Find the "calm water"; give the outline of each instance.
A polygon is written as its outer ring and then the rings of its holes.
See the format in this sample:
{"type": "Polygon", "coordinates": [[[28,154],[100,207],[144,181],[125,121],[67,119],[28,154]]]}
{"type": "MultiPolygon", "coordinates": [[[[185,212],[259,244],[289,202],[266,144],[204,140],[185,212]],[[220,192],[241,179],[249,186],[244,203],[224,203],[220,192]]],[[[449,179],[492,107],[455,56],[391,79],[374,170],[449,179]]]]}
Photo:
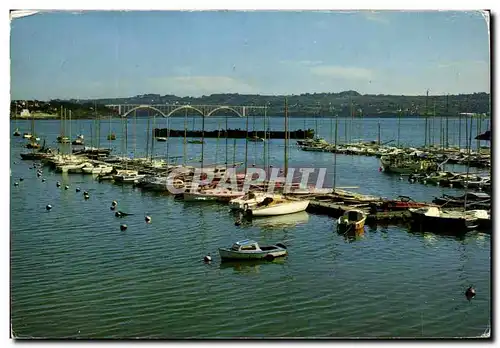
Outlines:
{"type": "MultiPolygon", "coordinates": [[[[295,216],[255,220],[236,228],[227,206],[215,204],[190,204],[130,187],[96,182],[90,176],[57,174],[44,169],[45,183],[29,167],[31,163],[18,160],[24,139],[11,138],[11,282],[12,323],[15,334],[22,337],[154,337],[158,338],[219,337],[459,337],[480,335],[489,323],[491,306],[490,283],[491,242],[489,234],[471,233],[461,237],[411,232],[401,227],[366,228],[364,235],[349,240],[335,232],[335,222],[329,217],[304,213],[295,216]],[[263,243],[285,242],[290,255],[281,262],[220,265],[217,248],[245,238],[251,238],[263,243]],[[136,214],[119,219],[108,208],[117,199],[120,210],[136,214]],[[470,284],[476,286],[477,296],[469,303],[462,294],[470,284]],[[91,198],[85,201],[75,187],[90,191],[91,198]],[[214,260],[207,266],[201,258],[210,253],[214,260]],[[69,190],[55,187],[57,181],[71,186],[69,190]],[[145,224],[144,213],[152,216],[152,224],[145,224]],[[121,222],[129,225],[126,233],[119,230],[121,222]],[[25,178],[17,188],[12,185],[21,177],[25,178]],[[44,207],[50,203],[54,208],[48,213],[44,207]]],[[[454,194],[460,191],[430,186],[412,185],[378,172],[377,158],[337,155],[337,186],[359,186],[358,192],[387,196],[408,195],[417,200],[429,200],[443,192],[454,194]]],[[[292,147],[290,166],[326,167],[328,182],[333,175],[333,154],[304,152],[292,147]]],[[[140,156],[146,153],[146,119],[137,120],[135,143],[133,125],[129,125],[128,151],[140,156]]],[[[225,140],[207,139],[205,161],[225,161],[225,140]]],[[[59,132],[59,121],[37,121],[36,132],[52,143],[59,132]]],[[[271,164],[278,166],[282,163],[283,141],[273,140],[271,144],[271,164]]],[[[263,144],[251,144],[248,148],[249,164],[263,162],[263,144]]],[[[235,151],[237,161],[244,158],[245,141],[239,140],[233,152],[233,140],[229,140],[228,157],[231,163],[235,151]]],[[[91,121],[72,122],[72,135],[83,132],[90,143],[91,121]]],[[[391,140],[398,120],[385,120],[381,138],[391,140]]],[[[366,139],[377,139],[377,120],[371,120],[364,125],[366,139]]],[[[180,137],[169,144],[169,156],[184,155],[180,137]]],[[[118,153],[124,152],[118,120],[111,124],[119,138],[113,145],[118,153]]],[[[187,145],[186,159],[199,157],[200,145],[187,145]]],[[[412,136],[406,126],[404,142],[418,142],[423,136],[412,136]]],[[[232,118],[228,121],[231,128],[244,128],[244,121],[232,118]]],[[[155,143],[157,155],[166,155],[166,143],[155,143]]],[[[329,140],[329,121],[324,121],[320,134],[329,140]]],[[[207,128],[217,129],[221,117],[207,121],[207,128]]],[[[108,123],[103,121],[101,145],[105,145],[108,123]]],[[[182,128],[185,120],[173,118],[172,128],[182,128]]],[[[293,119],[291,129],[303,127],[304,120],[293,119]]],[[[29,129],[29,122],[17,122],[22,132],[29,129]]],[[[281,129],[280,119],[272,119],[272,128],[281,129]]],[[[415,130],[424,127],[414,119],[415,130]]]]}

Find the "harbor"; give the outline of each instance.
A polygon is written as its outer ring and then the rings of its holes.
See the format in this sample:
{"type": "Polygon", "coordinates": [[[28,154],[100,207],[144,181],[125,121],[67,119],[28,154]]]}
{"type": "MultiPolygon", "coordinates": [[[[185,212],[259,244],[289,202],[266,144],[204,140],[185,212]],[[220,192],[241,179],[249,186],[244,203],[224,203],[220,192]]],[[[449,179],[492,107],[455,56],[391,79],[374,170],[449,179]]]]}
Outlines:
{"type": "MultiPolygon", "coordinates": [[[[95,231],[94,239],[111,242],[122,234],[133,237],[142,253],[148,250],[166,263],[168,253],[182,261],[185,267],[209,271],[215,268],[228,275],[232,273],[246,277],[264,272],[272,274],[288,262],[306,251],[294,246],[299,239],[305,246],[327,237],[339,251],[351,245],[376,242],[379,248],[388,240],[422,240],[430,246],[443,238],[453,238],[459,240],[486,240],[492,232],[491,220],[472,229],[460,228],[434,230],[421,228],[414,223],[414,218],[408,209],[423,206],[446,206],[451,199],[436,204],[432,201],[443,196],[458,197],[465,192],[463,188],[410,183],[409,175],[391,174],[380,171],[380,157],[302,151],[301,145],[290,142],[286,147],[283,139],[267,138],[265,144],[242,139],[228,141],[224,138],[204,139],[203,168],[219,170],[222,176],[227,169],[235,168],[237,173],[243,172],[246,167],[268,170],[272,167],[283,167],[284,149],[288,149],[289,166],[311,167],[311,157],[315,167],[327,167],[322,192],[311,191],[311,184],[316,183],[317,177],[313,174],[305,188],[292,185],[289,199],[309,202],[305,211],[287,215],[257,218],[228,210],[228,199],[211,202],[186,202],[181,195],[169,192],[167,182],[168,172],[182,168],[182,175],[176,178],[187,182],[202,165],[201,144],[190,143],[186,140],[199,138],[167,138],[165,142],[154,142],[145,134],[129,132],[127,140],[121,119],[109,122],[104,116],[100,131],[100,139],[95,139],[97,125],[95,121],[71,121],[71,128],[78,130],[85,145],[73,145],[56,142],[61,132],[60,121],[36,121],[36,133],[45,144],[39,149],[25,148],[31,140],[13,136],[11,176],[14,199],[23,199],[21,193],[28,184],[31,192],[39,192],[42,196],[28,202],[25,198],[14,205],[35,208],[38,224],[56,218],[68,222],[61,224],[67,229],[86,229],[77,240],[90,237],[90,231],[95,231]],[[221,262],[216,249],[246,238],[253,238],[262,243],[283,243],[287,248],[287,257],[270,261],[253,261],[249,264],[233,261],[221,262]],[[172,224],[195,231],[201,228],[213,231],[210,235],[202,234],[204,240],[191,251],[183,249],[186,259],[169,247],[157,249],[143,243],[158,243],[155,237],[144,235],[150,231],[169,231],[172,224]],[[366,216],[365,229],[342,232],[336,231],[336,220],[351,209],[360,209],[366,216]],[[99,227],[89,227],[90,221],[75,227],[73,218],[82,214],[94,214],[101,222],[99,227]],[[305,242],[302,229],[319,224],[322,233],[308,236],[305,242]],[[116,134],[116,140],[107,140],[111,131],[116,134]],[[209,264],[202,260],[207,254],[211,257],[209,264]],[[332,183],[335,175],[337,188],[333,192],[332,183]],[[349,168],[364,168],[353,173],[349,168]],[[115,217],[117,211],[128,215],[115,217]],[[117,201],[117,207],[111,210],[113,201],[117,201]],[[144,216],[150,217],[150,223],[144,222],[144,216]],[[29,154],[27,159],[21,159],[21,154],[29,154]],[[99,150],[95,147],[99,142],[103,146],[99,150]],[[337,156],[335,168],[332,156],[337,156]],[[104,232],[107,238],[97,237],[104,232]],[[28,159],[36,154],[36,160],[28,159]],[[51,211],[45,210],[50,203],[51,211]],[[215,228],[215,223],[224,228],[215,228]]],[[[218,127],[227,120],[215,118],[205,124],[208,129],[218,127]]],[[[270,118],[267,122],[279,127],[283,119],[270,118]]],[[[147,130],[148,119],[141,119],[137,126],[147,130]]],[[[159,267],[159,262],[147,257],[149,267],[159,267]]],[[[324,263],[324,267],[331,262],[319,254],[315,257],[324,263]]],[[[27,120],[20,128],[22,132],[32,127],[27,120]]],[[[463,202],[451,209],[460,212],[464,207],[463,202]]],[[[179,327],[172,331],[182,335],[188,333],[179,327]]],[[[249,187],[256,192],[263,188],[262,184],[249,187]]],[[[450,168],[466,172],[459,163],[450,168]]],[[[476,208],[489,209],[489,200],[485,205],[476,208]]],[[[97,331],[87,331],[87,335],[98,335],[97,331]]],[[[189,233],[186,238],[196,238],[197,234],[189,233]]],[[[51,326],[37,324],[42,330],[51,326]]],[[[183,238],[179,235],[174,238],[180,242],[183,238]]],[[[203,336],[204,329],[199,328],[198,332],[203,336]]],[[[390,253],[402,252],[391,248],[390,253]]],[[[170,122],[183,122],[174,118],[170,122]]],[[[131,119],[130,130],[135,125],[131,119]]]]}

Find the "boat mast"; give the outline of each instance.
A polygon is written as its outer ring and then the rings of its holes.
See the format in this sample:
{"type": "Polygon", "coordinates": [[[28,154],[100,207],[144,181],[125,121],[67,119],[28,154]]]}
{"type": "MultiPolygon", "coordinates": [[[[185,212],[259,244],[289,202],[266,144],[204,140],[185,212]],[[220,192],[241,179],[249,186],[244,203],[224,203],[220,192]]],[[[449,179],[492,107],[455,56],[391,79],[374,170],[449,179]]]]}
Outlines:
{"type": "Polygon", "coordinates": [[[147,138],[146,155],[146,159],[148,159],[149,155],[149,146],[150,130],[150,119],[148,114],[147,132],[147,138]]]}
{"type": "Polygon", "coordinates": [[[445,146],[447,150],[449,147],[449,107],[449,96],[447,93],[446,98],[446,113],[445,132],[445,146]]]}
{"type": "Polygon", "coordinates": [[[154,157],[154,145],[156,138],[155,130],[156,124],[156,114],[154,114],[153,117],[153,124],[151,138],[152,136],[151,147],[151,161],[153,161],[154,157]]]}
{"type": "Polygon", "coordinates": [[[424,142],[424,146],[426,149],[428,142],[428,100],[429,90],[426,91],[425,106],[425,133],[424,142]]]}
{"type": "Polygon", "coordinates": [[[285,118],[284,122],[285,130],[285,141],[284,160],[284,169],[285,183],[286,185],[286,181],[288,172],[288,104],[286,96],[285,99],[285,106],[284,104],[285,118]]]}
{"type": "MultiPolygon", "coordinates": [[[[184,131],[183,150],[183,157],[184,166],[186,166],[186,154],[187,138],[186,140],[187,134],[187,108],[185,109],[184,126],[184,131]]],[[[167,134],[169,131],[169,122],[167,119],[167,134]]],[[[167,140],[167,141],[169,140],[169,136],[167,140]]]]}
{"type": "MultiPolygon", "coordinates": [[[[169,155],[169,151],[170,133],[170,115],[167,119],[167,137],[166,148],[167,166],[167,171],[168,173],[170,162],[169,155]]],[[[185,164],[185,159],[186,155],[185,153],[186,145],[185,140],[186,142],[186,138],[184,136],[184,166],[185,164]]],[[[185,123],[185,128],[186,126],[186,121],[185,123]]],[[[187,114],[187,110],[186,108],[186,112],[187,114]]],[[[186,132],[186,127],[185,130],[186,132]]]]}
{"type": "Polygon", "coordinates": [[[400,135],[401,121],[402,109],[400,105],[398,113],[398,122],[397,139],[397,146],[399,149],[400,143],[400,135]]]}
{"type": "Polygon", "coordinates": [[[225,119],[225,164],[226,170],[227,172],[228,162],[228,117],[226,114],[225,119]]]}
{"type": "Polygon", "coordinates": [[[264,135],[263,154],[263,166],[266,173],[267,176],[268,168],[268,164],[266,160],[266,156],[267,144],[266,145],[267,139],[266,122],[266,118],[267,108],[265,105],[264,110],[264,122],[263,126],[264,130],[264,135]]]}
{"type": "Polygon", "coordinates": [[[203,175],[204,161],[204,139],[205,115],[205,108],[203,108],[202,111],[203,111],[202,116],[202,142],[201,162],[201,175],[203,175]]]}
{"type": "Polygon", "coordinates": [[[332,193],[335,192],[336,186],[336,173],[337,147],[338,127],[338,115],[339,114],[335,115],[335,125],[334,144],[334,149],[335,147],[334,156],[334,169],[333,184],[333,188],[332,193]]]}
{"type": "Polygon", "coordinates": [[[246,118],[246,122],[245,145],[245,175],[246,177],[248,166],[248,162],[247,164],[248,158],[248,130],[249,124],[248,115],[246,115],[245,110],[245,108],[243,112],[243,113],[246,118]]]}
{"type": "MultiPolygon", "coordinates": [[[[467,145],[468,149],[467,150],[467,166],[466,179],[466,183],[464,186],[465,191],[464,196],[464,211],[466,211],[467,207],[467,197],[469,182],[470,162],[471,153],[472,135],[472,126],[473,118],[471,114],[470,119],[470,121],[469,134],[466,134],[466,138],[468,135],[467,145]]],[[[466,125],[467,123],[467,114],[466,116],[466,125]]]]}
{"type": "Polygon", "coordinates": [[[72,153],[72,149],[71,132],[71,117],[72,113],[70,109],[69,112],[69,152],[70,156],[72,153]]]}

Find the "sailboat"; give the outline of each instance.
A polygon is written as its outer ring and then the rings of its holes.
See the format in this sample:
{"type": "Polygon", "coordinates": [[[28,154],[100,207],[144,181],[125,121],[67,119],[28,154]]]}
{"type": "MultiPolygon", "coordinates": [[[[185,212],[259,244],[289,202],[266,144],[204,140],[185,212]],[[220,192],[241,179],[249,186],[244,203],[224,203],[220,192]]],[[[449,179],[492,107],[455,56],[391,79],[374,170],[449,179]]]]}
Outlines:
{"type": "Polygon", "coordinates": [[[467,210],[467,203],[469,180],[470,161],[471,153],[472,127],[472,115],[470,119],[469,135],[466,135],[468,152],[467,178],[464,182],[465,191],[464,196],[464,211],[448,210],[433,206],[414,209],[409,209],[413,222],[413,226],[419,229],[431,231],[453,231],[461,232],[478,228],[482,224],[487,225],[491,218],[487,210],[479,209],[467,210]]]}
{"type": "Polygon", "coordinates": [[[20,136],[21,134],[18,127],[17,126],[17,116],[18,112],[17,107],[17,102],[16,100],[15,107],[16,105],[15,110],[15,116],[14,114],[15,119],[15,123],[16,127],[14,133],[13,131],[13,136],[20,136]]]}
{"type": "MultiPolygon", "coordinates": [[[[276,195],[272,197],[267,197],[253,207],[249,207],[249,205],[245,203],[244,210],[246,214],[253,217],[266,216],[276,216],[296,213],[305,211],[309,204],[310,200],[300,200],[290,199],[276,195]]],[[[288,173],[288,107],[287,100],[285,97],[285,138],[284,157],[285,169],[284,167],[285,180],[288,173]]]]}
{"type": "Polygon", "coordinates": [[[111,120],[112,116],[110,114],[109,125],[109,134],[107,136],[107,140],[116,140],[116,135],[113,131],[112,133],[111,124],[111,120]]]}
{"type": "Polygon", "coordinates": [[[34,116],[32,116],[31,123],[31,135],[28,139],[31,141],[26,145],[27,148],[32,149],[38,149],[41,147],[39,143],[36,142],[41,140],[40,139],[40,138],[35,136],[35,131],[34,116]]]}

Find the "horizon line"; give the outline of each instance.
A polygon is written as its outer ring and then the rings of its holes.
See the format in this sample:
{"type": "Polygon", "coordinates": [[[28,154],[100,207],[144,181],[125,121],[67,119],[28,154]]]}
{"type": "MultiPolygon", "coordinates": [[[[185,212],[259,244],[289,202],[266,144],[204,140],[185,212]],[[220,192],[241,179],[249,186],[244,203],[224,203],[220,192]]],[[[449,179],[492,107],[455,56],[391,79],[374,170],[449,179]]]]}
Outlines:
{"type": "MultiPolygon", "coordinates": [[[[250,94],[246,93],[242,94],[236,92],[214,93],[206,95],[196,96],[180,96],[173,94],[148,93],[133,95],[135,96],[105,97],[92,97],[78,98],[74,97],[66,98],[57,97],[45,99],[38,99],[34,98],[30,99],[11,99],[11,101],[25,101],[32,100],[41,101],[60,100],[62,101],[79,100],[83,101],[88,100],[113,99],[121,99],[134,98],[149,95],[157,95],[161,97],[168,97],[199,99],[216,95],[234,95],[249,96],[272,97],[298,97],[308,95],[335,94],[339,94],[353,92],[357,93],[360,96],[381,96],[404,97],[427,97],[426,93],[422,95],[418,94],[385,94],[381,93],[377,94],[362,94],[354,90],[345,90],[347,91],[335,92],[306,92],[299,94],[250,94]]],[[[436,97],[457,96],[464,95],[485,94],[490,95],[490,92],[483,92],[460,93],[456,94],[443,94],[427,95],[430,97],[436,97]]]]}

